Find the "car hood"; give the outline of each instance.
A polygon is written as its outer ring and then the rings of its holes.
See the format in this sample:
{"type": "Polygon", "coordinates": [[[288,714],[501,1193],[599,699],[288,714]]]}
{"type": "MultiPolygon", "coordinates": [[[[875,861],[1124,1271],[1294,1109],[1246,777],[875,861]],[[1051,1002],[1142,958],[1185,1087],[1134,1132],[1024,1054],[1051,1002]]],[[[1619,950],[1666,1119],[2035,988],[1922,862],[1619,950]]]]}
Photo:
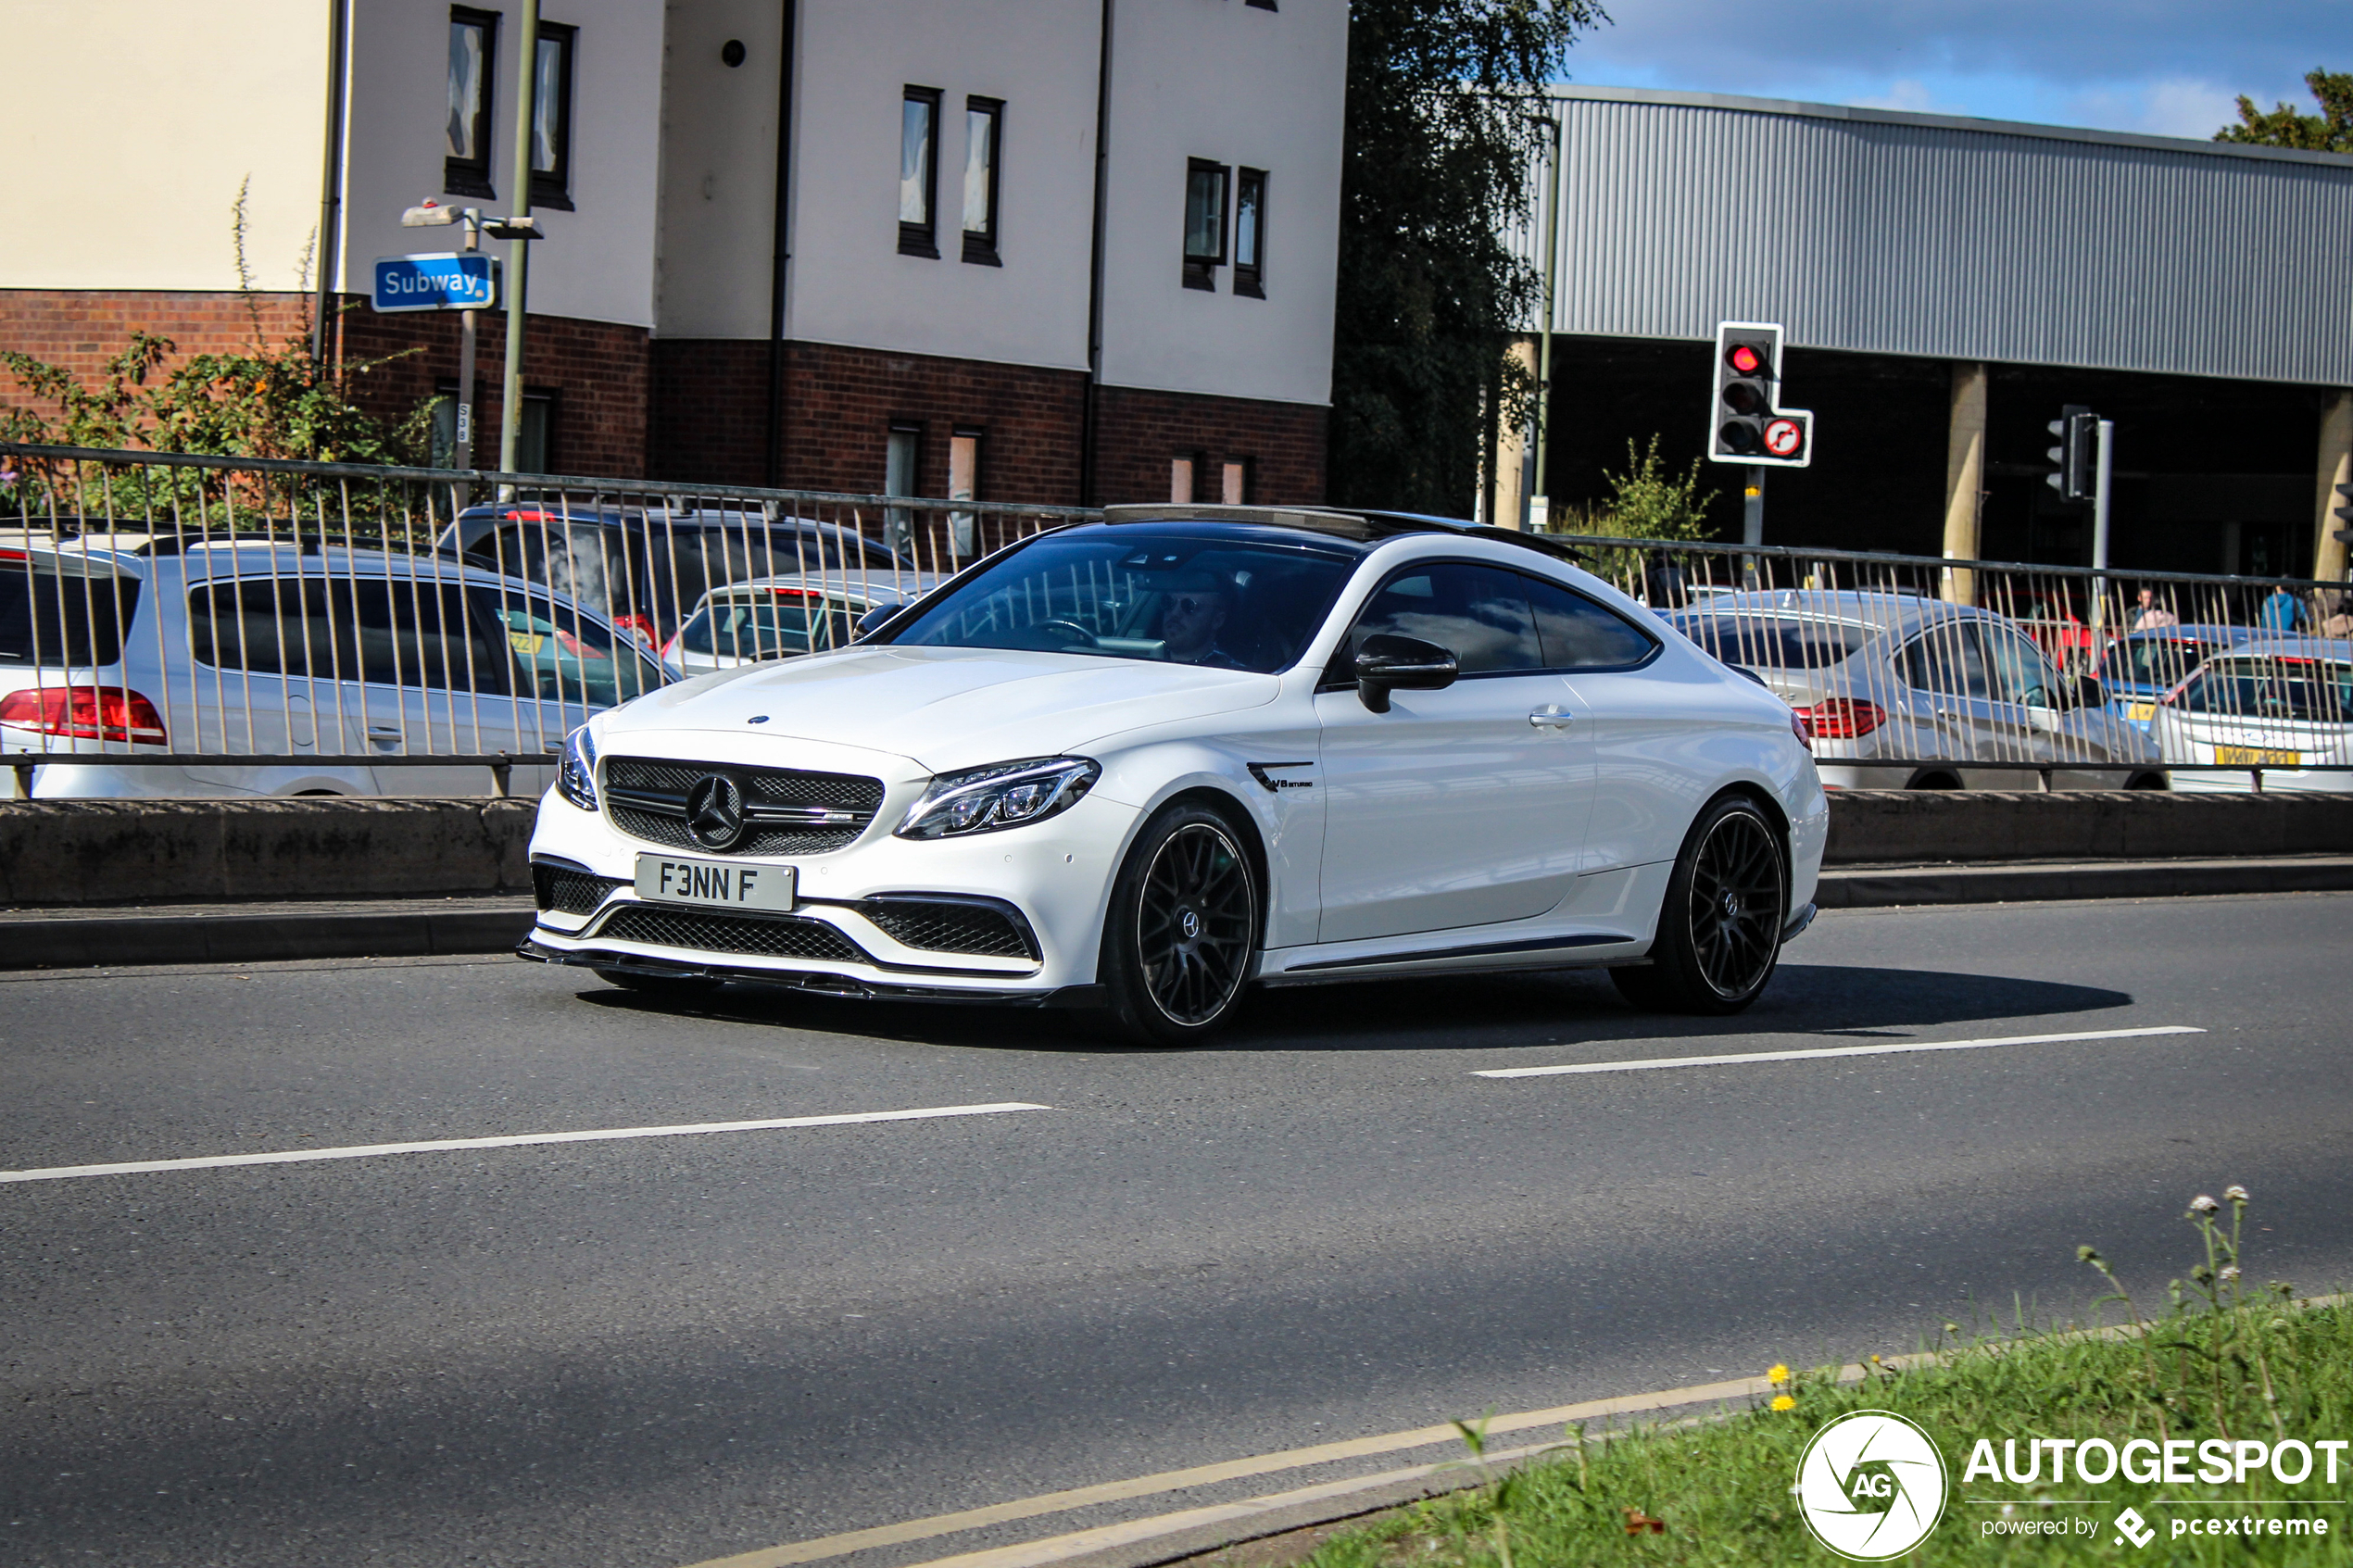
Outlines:
{"type": "Polygon", "coordinates": [[[880,646],[822,654],[724,671],[650,694],[615,712],[605,734],[610,739],[650,732],[710,732],[738,737],[754,717],[766,716],[758,732],[763,738],[798,738],[910,757],[933,771],[1069,751],[1122,730],[1256,708],[1274,700],[1281,683],[1273,675],[1127,659],[1014,650],[880,646]]]}

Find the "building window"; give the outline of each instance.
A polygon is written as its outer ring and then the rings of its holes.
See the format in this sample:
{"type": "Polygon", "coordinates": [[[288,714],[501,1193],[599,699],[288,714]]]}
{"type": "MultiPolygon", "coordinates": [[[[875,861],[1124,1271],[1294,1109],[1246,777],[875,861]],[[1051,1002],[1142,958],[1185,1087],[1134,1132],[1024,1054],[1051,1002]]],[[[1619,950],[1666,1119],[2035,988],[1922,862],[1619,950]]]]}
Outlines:
{"type": "MultiPolygon", "coordinates": [[[[969,503],[976,500],[982,453],[983,433],[977,429],[958,428],[951,433],[948,500],[969,503]]],[[[951,553],[959,558],[977,555],[976,519],[972,511],[955,511],[949,514],[951,553]]]]}
{"type": "Polygon", "coordinates": [[[936,214],[937,131],[942,95],[938,90],[908,86],[903,92],[902,111],[899,251],[902,254],[937,258],[936,214]]]}
{"type": "Polygon", "coordinates": [[[964,261],[994,266],[1000,265],[998,234],[1000,148],[1003,105],[1000,100],[974,97],[967,99],[966,130],[966,156],[963,182],[962,257],[964,261]]]}
{"type": "Polygon", "coordinates": [[[1220,498],[1223,504],[1234,506],[1247,505],[1249,501],[1249,462],[1245,459],[1226,460],[1222,465],[1220,498]]]}
{"type": "Polygon", "coordinates": [[[444,190],[450,194],[496,198],[490,181],[490,163],[496,38],[498,17],[493,13],[455,6],[450,10],[447,79],[448,99],[444,190]]]}
{"type": "Polygon", "coordinates": [[[572,26],[542,23],[537,35],[533,111],[531,197],[534,203],[565,210],[573,209],[570,189],[573,64],[577,29],[572,26]]]}
{"type": "Polygon", "coordinates": [[[1183,283],[1188,287],[1214,291],[1215,269],[1227,262],[1227,192],[1231,171],[1227,167],[1198,159],[1189,159],[1186,193],[1183,283]]]}
{"type": "Polygon", "coordinates": [[[1195,488],[1196,458],[1192,456],[1182,456],[1172,458],[1169,502],[1179,505],[1191,504],[1196,500],[1195,488]]]}
{"type": "MultiPolygon", "coordinates": [[[[894,424],[887,431],[884,494],[889,496],[915,496],[921,493],[918,488],[922,427],[914,424],[894,424]]],[[[907,555],[912,550],[913,513],[910,508],[895,508],[886,510],[886,540],[892,551],[907,555]]]]}
{"type": "Polygon", "coordinates": [[[1264,299],[1265,204],[1267,176],[1265,171],[1244,168],[1238,172],[1235,217],[1233,292],[1239,295],[1264,299]]]}

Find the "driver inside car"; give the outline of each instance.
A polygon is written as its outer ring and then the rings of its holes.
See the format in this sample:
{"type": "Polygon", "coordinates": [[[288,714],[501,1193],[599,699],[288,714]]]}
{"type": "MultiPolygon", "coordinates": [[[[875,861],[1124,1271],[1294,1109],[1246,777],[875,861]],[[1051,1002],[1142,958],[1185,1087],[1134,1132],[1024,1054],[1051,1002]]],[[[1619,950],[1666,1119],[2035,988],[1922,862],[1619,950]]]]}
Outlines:
{"type": "Polygon", "coordinates": [[[1229,613],[1231,592],[1223,579],[1205,571],[1181,573],[1167,585],[1162,617],[1163,655],[1167,660],[1237,671],[1246,667],[1218,646],[1217,639],[1229,613]]]}

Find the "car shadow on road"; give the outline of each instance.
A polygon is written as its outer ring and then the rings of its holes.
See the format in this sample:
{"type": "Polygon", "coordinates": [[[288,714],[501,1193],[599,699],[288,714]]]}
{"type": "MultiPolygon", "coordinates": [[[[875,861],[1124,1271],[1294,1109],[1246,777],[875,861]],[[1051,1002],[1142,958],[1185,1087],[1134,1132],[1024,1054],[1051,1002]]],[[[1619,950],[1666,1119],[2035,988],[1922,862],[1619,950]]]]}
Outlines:
{"type": "MultiPolygon", "coordinates": [[[[1471,975],[1267,990],[1252,997],[1232,1027],[1202,1048],[1309,1051],[1494,1049],[1591,1042],[1770,1035],[1823,1044],[1908,1037],[1919,1029],[1990,1021],[2087,1028],[2081,1016],[2130,1007],[2134,997],[2113,989],[2001,975],[1931,970],[1783,963],[1765,996],[1746,1012],[1722,1019],[1640,1012],[1621,999],[1604,973],[1597,971],[1471,975]]],[[[729,985],[691,1005],[603,989],[581,992],[581,999],[606,1007],[940,1047],[1074,1053],[1126,1053],[1151,1050],[1123,1038],[1103,1013],[844,1000],[756,985],[729,985]]]]}

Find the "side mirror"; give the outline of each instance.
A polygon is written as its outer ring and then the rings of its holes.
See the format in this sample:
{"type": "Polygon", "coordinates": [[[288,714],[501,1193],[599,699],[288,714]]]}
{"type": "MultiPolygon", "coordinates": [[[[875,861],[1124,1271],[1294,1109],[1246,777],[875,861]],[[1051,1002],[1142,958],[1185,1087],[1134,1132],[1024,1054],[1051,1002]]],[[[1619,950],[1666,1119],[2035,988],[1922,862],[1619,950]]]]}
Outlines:
{"type": "Polygon", "coordinates": [[[2064,700],[2068,706],[2084,708],[2101,708],[2107,706],[2108,698],[2103,685],[2098,678],[2087,672],[2075,674],[2066,684],[2064,700]]]}
{"type": "Polygon", "coordinates": [[[1355,656],[1354,666],[1360,698],[1368,710],[1379,714],[1390,710],[1390,694],[1394,689],[1436,690],[1452,685],[1459,676],[1459,664],[1453,651],[1421,639],[1388,633],[1368,636],[1355,656]]]}
{"type": "Polygon", "coordinates": [[[906,606],[902,604],[877,604],[862,613],[855,623],[854,635],[856,639],[862,639],[879,628],[906,606]]]}

